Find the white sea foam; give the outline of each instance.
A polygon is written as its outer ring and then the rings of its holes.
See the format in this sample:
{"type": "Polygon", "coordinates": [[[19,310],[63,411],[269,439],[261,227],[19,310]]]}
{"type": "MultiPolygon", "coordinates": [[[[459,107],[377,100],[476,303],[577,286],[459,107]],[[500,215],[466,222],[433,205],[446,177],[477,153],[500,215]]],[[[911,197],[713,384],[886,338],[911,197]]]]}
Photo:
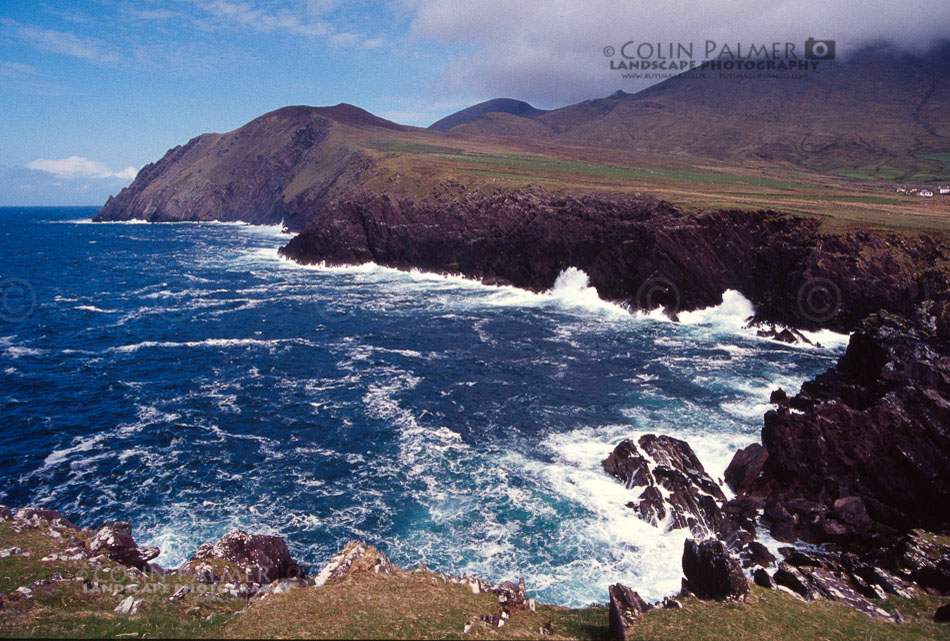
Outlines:
{"type": "Polygon", "coordinates": [[[44,460],[43,465],[41,469],[46,469],[60,464],[66,461],[78,453],[82,453],[89,452],[98,447],[107,436],[107,434],[103,432],[91,436],[75,438],[70,446],[52,451],[44,460]]]}
{"type": "Polygon", "coordinates": [[[180,342],[172,341],[144,341],[137,343],[108,348],[106,352],[130,353],[149,348],[183,348],[207,347],[216,348],[247,347],[251,346],[270,347],[291,343],[295,344],[310,345],[310,341],[298,338],[284,339],[269,339],[233,338],[228,339],[220,338],[210,338],[205,340],[180,342]]]}
{"type": "MultiPolygon", "coordinates": [[[[277,260],[281,266],[290,269],[302,269],[328,273],[370,275],[381,277],[389,281],[405,281],[426,285],[448,285],[469,290],[478,290],[487,295],[478,302],[491,306],[500,307],[539,306],[554,304],[569,309],[630,318],[628,310],[619,304],[603,300],[590,284],[588,275],[583,271],[574,267],[569,267],[560,273],[550,290],[538,293],[509,285],[489,285],[477,280],[454,274],[442,274],[415,269],[403,270],[381,266],[371,262],[354,265],[328,265],[324,263],[305,265],[278,255],[277,248],[264,248],[251,251],[253,256],[268,260],[277,260]]],[[[466,300],[466,304],[472,304],[472,300],[466,300]]]]}
{"type": "Polygon", "coordinates": [[[722,302],[718,305],[693,311],[679,312],[678,317],[680,322],[687,325],[703,325],[712,326],[719,330],[737,332],[745,327],[749,318],[754,315],[754,306],[741,293],[735,290],[725,290],[722,295],[722,302]]]}
{"type": "Polygon", "coordinates": [[[4,352],[10,359],[18,359],[22,357],[35,356],[40,356],[44,355],[45,351],[41,349],[13,345],[5,347],[4,352]]]}
{"type": "Polygon", "coordinates": [[[117,313],[119,312],[116,310],[103,309],[92,305],[80,305],[75,307],[76,310],[86,311],[98,313],[104,313],[108,314],[117,313]]]}

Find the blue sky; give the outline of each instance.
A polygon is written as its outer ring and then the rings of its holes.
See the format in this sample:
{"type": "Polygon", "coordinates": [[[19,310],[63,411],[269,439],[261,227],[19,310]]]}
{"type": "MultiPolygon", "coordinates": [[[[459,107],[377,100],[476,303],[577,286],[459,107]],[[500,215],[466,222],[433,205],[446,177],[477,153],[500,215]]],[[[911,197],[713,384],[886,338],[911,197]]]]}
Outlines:
{"type": "Polygon", "coordinates": [[[735,0],[729,3],[701,2],[685,12],[683,0],[658,0],[648,3],[601,0],[480,0],[476,2],[413,0],[350,2],[339,0],[88,0],[81,2],[0,0],[0,169],[0,204],[98,204],[130,182],[136,170],[203,131],[229,131],[265,112],[290,104],[328,105],[346,101],[398,122],[423,126],[459,108],[496,96],[516,97],[549,108],[640,86],[626,85],[604,65],[603,47],[633,38],[669,41],[707,38],[755,40],[812,36],[838,38],[840,52],[870,39],[883,38],[920,47],[945,34],[950,20],[950,2],[931,0],[912,0],[902,3],[848,0],[839,3],[775,1],[735,0]]]}

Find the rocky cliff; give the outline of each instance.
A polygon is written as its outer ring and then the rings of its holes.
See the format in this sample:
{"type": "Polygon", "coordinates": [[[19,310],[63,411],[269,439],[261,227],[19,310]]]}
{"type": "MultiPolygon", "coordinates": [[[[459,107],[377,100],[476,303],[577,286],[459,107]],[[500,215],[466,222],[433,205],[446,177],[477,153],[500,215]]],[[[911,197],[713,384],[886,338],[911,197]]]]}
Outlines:
{"type": "Polygon", "coordinates": [[[492,283],[507,283],[534,290],[549,289],[562,270],[572,266],[585,271],[602,298],[621,301],[635,310],[663,306],[670,312],[717,305],[726,289],[739,290],[755,304],[758,320],[785,323],[803,328],[826,327],[849,332],[867,315],[882,309],[910,314],[917,305],[948,291],[950,245],[925,237],[908,238],[883,234],[823,232],[819,221],[767,211],[752,212],[725,210],[696,216],[663,201],[597,196],[556,196],[537,189],[507,193],[472,193],[447,203],[436,199],[415,202],[372,193],[331,202],[281,253],[301,263],[360,263],[370,261],[386,266],[456,273],[492,283]]]}
{"type": "Polygon", "coordinates": [[[800,393],[790,399],[778,396],[778,408],[766,413],[761,445],[738,453],[727,474],[735,490],[764,503],[764,518],[775,537],[789,542],[799,538],[816,542],[864,541],[922,526],[939,531],[950,528],[950,312],[950,299],[945,295],[907,318],[881,311],[865,320],[852,337],[846,352],[831,370],[804,384],[800,393]]]}

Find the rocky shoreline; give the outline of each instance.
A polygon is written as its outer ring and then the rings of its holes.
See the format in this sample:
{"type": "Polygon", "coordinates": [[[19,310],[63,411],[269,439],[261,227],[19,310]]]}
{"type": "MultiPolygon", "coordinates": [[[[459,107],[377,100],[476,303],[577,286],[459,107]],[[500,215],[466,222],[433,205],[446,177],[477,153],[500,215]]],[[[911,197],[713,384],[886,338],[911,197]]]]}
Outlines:
{"type": "MultiPolygon", "coordinates": [[[[916,590],[946,595],[950,589],[950,548],[925,545],[915,528],[950,532],[950,312],[949,245],[923,236],[911,239],[871,233],[826,233],[817,221],[769,212],[720,211],[699,216],[687,215],[668,203],[596,197],[555,197],[538,190],[504,194],[473,194],[452,203],[402,201],[379,195],[333,202],[280,252],[301,263],[362,263],[445,272],[536,290],[547,289],[567,266],[584,270],[602,298],[622,302],[631,309],[666,308],[675,318],[676,312],[717,304],[726,288],[738,290],[754,303],[757,322],[854,332],[846,352],[835,367],[806,384],[792,399],[781,389],[772,393],[776,409],[766,413],[761,442],[738,452],[724,475],[736,495],[731,501],[705,472],[687,444],[660,434],[622,442],[604,462],[604,469],[634,491],[628,504],[646,522],[671,528],[688,528],[695,539],[717,540],[765,586],[786,588],[806,600],[825,598],[841,601],[872,616],[885,616],[869,599],[916,590]],[[785,547],[786,558],[771,575],[765,570],[777,561],[756,539],[756,525],[764,527],[779,541],[835,545],[836,552],[807,555],[785,547]]],[[[644,607],[622,590],[616,591],[628,614],[612,616],[617,626],[644,607]]],[[[795,330],[762,332],[779,340],[796,340],[795,330]]]]}
{"type": "MultiPolygon", "coordinates": [[[[298,590],[313,591],[357,577],[419,577],[432,586],[458,586],[471,595],[491,595],[486,611],[468,618],[461,630],[447,631],[452,637],[501,630],[520,613],[538,613],[540,605],[530,596],[524,579],[493,584],[476,577],[448,575],[421,567],[407,572],[395,566],[383,552],[363,542],[349,542],[315,574],[293,559],[283,538],[233,530],[215,543],[202,544],[189,560],[176,569],[164,568],[152,562],[159,554],[158,548],[137,546],[129,522],[105,522],[96,531],[81,529],[54,509],[27,507],[15,511],[0,505],[0,524],[5,523],[14,534],[33,533],[47,540],[47,554],[38,561],[57,571],[0,595],[0,611],[20,610],[61,584],[81,584],[82,592],[116,600],[113,612],[118,617],[134,617],[160,603],[215,602],[234,603],[233,614],[239,618],[260,603],[298,590]]],[[[726,544],[714,537],[703,537],[703,526],[693,522],[693,538],[686,539],[682,560],[683,579],[680,594],[649,604],[632,589],[619,583],[610,587],[606,595],[610,637],[622,641],[650,610],[680,610],[684,599],[707,601],[746,601],[751,595],[749,572],[759,587],[782,591],[804,602],[830,600],[844,604],[866,615],[892,624],[907,621],[898,610],[886,610],[879,604],[890,596],[913,600],[918,593],[950,595],[950,546],[917,531],[901,538],[885,557],[861,557],[848,553],[810,553],[783,547],[784,561],[756,552],[742,562],[726,544]],[[899,568],[893,573],[882,565],[899,568]]],[[[701,486],[709,479],[696,467],[687,444],[663,437],[643,438],[641,446],[655,455],[656,464],[638,469],[655,478],[669,479],[688,468],[701,486]]],[[[646,459],[631,455],[627,441],[605,463],[605,469],[616,464],[619,457],[628,462],[646,459]]],[[[0,549],[0,559],[30,558],[31,552],[21,547],[0,549]]],[[[556,633],[549,619],[531,633],[538,638],[556,633]]],[[[668,502],[670,509],[688,515],[690,507],[679,505],[675,491],[668,502]]],[[[746,552],[762,546],[750,539],[743,545],[746,552]]],[[[938,622],[948,613],[937,611],[933,617],[938,622]]]]}

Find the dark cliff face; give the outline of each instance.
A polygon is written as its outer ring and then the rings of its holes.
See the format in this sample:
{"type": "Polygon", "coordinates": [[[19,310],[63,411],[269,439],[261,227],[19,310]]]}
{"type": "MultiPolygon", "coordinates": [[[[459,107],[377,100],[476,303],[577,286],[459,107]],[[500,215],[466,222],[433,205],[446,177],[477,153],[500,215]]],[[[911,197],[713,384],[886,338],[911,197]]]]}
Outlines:
{"type": "Polygon", "coordinates": [[[849,331],[866,315],[884,308],[903,313],[948,286],[943,264],[950,261],[950,246],[923,238],[911,240],[863,234],[839,235],[821,233],[818,221],[770,212],[723,211],[696,217],[664,202],[591,196],[561,197],[535,191],[489,195],[476,192],[454,202],[407,202],[373,194],[332,202],[281,252],[300,263],[358,263],[372,261],[386,266],[456,273],[494,283],[507,283],[534,290],[548,289],[563,270],[571,266],[585,271],[602,298],[626,302],[633,310],[661,306],[673,311],[695,309],[720,303],[723,290],[737,289],[754,302],[759,320],[783,322],[801,327],[826,327],[849,331]]]}
{"type": "Polygon", "coordinates": [[[800,537],[818,541],[831,540],[867,526],[867,522],[850,523],[840,507],[862,504],[857,513],[867,513],[873,521],[902,532],[910,527],[946,528],[950,523],[950,337],[945,292],[941,309],[907,318],[885,313],[869,317],[853,335],[846,353],[834,368],[803,385],[801,393],[766,415],[762,439],[768,454],[761,472],[742,489],[753,495],[764,496],[773,507],[773,521],[792,527],[800,537]],[[789,502],[791,509],[778,509],[789,502]]]}
{"type": "Polygon", "coordinates": [[[209,220],[242,221],[258,224],[275,224],[283,221],[290,229],[301,229],[314,211],[355,184],[373,164],[365,154],[343,143],[338,133],[340,126],[394,128],[401,127],[348,105],[328,108],[288,107],[265,115],[228,134],[205,134],[167,152],[162,159],[143,168],[131,185],[109,199],[95,220],[125,220],[135,218],[153,221],[188,221],[209,220]]]}

